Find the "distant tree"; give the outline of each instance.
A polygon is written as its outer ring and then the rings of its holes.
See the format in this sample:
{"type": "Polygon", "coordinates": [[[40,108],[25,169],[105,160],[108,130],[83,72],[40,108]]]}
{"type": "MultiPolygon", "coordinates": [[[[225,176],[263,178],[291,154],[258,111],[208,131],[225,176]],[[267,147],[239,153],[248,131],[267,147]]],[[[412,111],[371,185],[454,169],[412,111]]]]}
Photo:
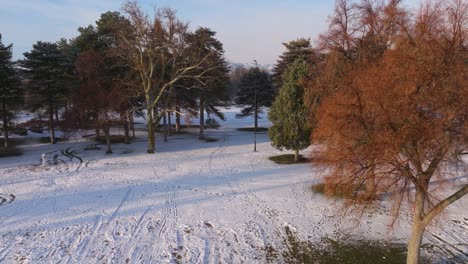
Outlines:
{"type": "Polygon", "coordinates": [[[204,139],[205,111],[207,112],[209,116],[214,115],[222,120],[226,120],[223,113],[216,108],[222,101],[226,101],[227,98],[226,93],[229,81],[228,72],[229,74],[229,67],[224,57],[224,51],[222,43],[215,38],[215,32],[208,28],[198,28],[193,34],[189,34],[188,40],[191,52],[191,56],[195,61],[203,61],[198,70],[200,74],[205,71],[203,78],[204,79],[192,80],[193,86],[197,89],[199,97],[199,118],[200,120],[199,139],[204,139]]]}
{"type": "Polygon", "coordinates": [[[294,161],[297,162],[299,159],[299,151],[306,148],[310,145],[310,136],[311,130],[307,119],[308,115],[308,111],[307,107],[304,103],[304,83],[309,71],[306,62],[302,60],[298,60],[290,65],[285,72],[283,77],[284,83],[270,109],[268,116],[269,120],[273,123],[268,132],[269,136],[272,141],[272,145],[280,150],[286,149],[295,151],[294,161]]]}
{"type": "Polygon", "coordinates": [[[27,89],[30,96],[30,105],[33,110],[42,108],[46,108],[49,116],[49,121],[50,143],[56,144],[54,113],[57,108],[64,104],[69,93],[69,88],[65,84],[67,80],[67,75],[69,68],[68,61],[64,53],[61,51],[56,43],[44,42],[40,41],[33,45],[32,51],[24,53],[25,59],[20,61],[21,66],[23,69],[23,73],[28,82],[27,89]]]}
{"type": "Polygon", "coordinates": [[[277,61],[274,67],[272,76],[274,85],[278,89],[283,86],[283,76],[286,69],[298,59],[304,60],[310,64],[315,64],[317,59],[317,55],[315,51],[311,45],[310,39],[300,38],[295,40],[294,40],[287,43],[283,43],[283,45],[286,49],[277,61]]]}
{"type": "Polygon", "coordinates": [[[394,201],[392,212],[395,220],[405,210],[412,210],[413,216],[412,228],[408,246],[407,264],[419,264],[421,243],[426,227],[451,204],[468,194],[468,185],[450,186],[455,190],[450,195],[442,196],[451,189],[445,188],[453,178],[454,166],[464,162],[461,156],[466,150],[468,140],[466,120],[468,116],[466,104],[468,100],[467,79],[466,26],[468,5],[465,1],[429,2],[421,7],[414,19],[410,19],[408,11],[398,6],[400,1],[361,1],[354,5],[345,0],[339,0],[330,30],[323,36],[322,43],[340,59],[340,63],[329,63],[322,75],[336,76],[338,71],[340,79],[330,78],[327,83],[332,91],[320,104],[317,117],[318,125],[312,137],[321,146],[316,153],[317,160],[330,169],[325,178],[326,189],[345,188],[358,188],[355,198],[344,203],[354,209],[369,209],[370,201],[381,202],[373,198],[384,193],[394,201]],[[411,206],[403,206],[406,201],[411,206]]]}
{"type": "Polygon", "coordinates": [[[2,131],[4,139],[4,147],[9,148],[9,140],[8,140],[11,121],[14,117],[14,114],[12,110],[17,109],[18,106],[22,104],[23,100],[23,92],[17,72],[12,61],[12,44],[5,46],[2,42],[2,37],[0,33],[0,103],[1,105],[0,116],[2,123],[2,131]]]}
{"type": "Polygon", "coordinates": [[[248,71],[249,70],[242,66],[238,66],[234,68],[231,68],[231,70],[229,74],[230,80],[230,84],[228,89],[228,93],[229,99],[233,101],[239,89],[240,82],[244,74],[248,72],[248,71]]]}
{"type": "Polygon", "coordinates": [[[262,112],[261,107],[270,107],[275,97],[275,91],[271,80],[271,76],[266,71],[260,70],[257,66],[249,70],[242,78],[239,87],[235,103],[246,107],[241,110],[241,113],[236,115],[237,118],[241,118],[254,115],[254,126],[256,130],[258,127],[258,114],[262,112]]]}

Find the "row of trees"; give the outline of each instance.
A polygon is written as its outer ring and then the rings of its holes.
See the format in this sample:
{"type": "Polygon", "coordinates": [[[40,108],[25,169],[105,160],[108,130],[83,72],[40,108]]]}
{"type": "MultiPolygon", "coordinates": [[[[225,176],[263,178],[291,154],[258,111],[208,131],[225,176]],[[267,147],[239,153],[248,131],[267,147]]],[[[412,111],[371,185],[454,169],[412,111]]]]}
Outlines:
{"type": "Polygon", "coordinates": [[[355,193],[356,197],[345,204],[357,212],[362,212],[381,200],[376,198],[385,193],[390,194],[393,199],[393,216],[396,221],[406,201],[413,210],[412,230],[408,246],[407,263],[419,263],[421,244],[424,232],[429,223],[448,206],[468,193],[468,185],[461,185],[457,191],[448,195],[440,185],[455,175],[452,171],[462,164],[468,141],[467,128],[468,109],[467,68],[468,4],[465,0],[434,1],[425,3],[414,13],[404,7],[400,0],[337,0],[328,31],[321,35],[318,48],[314,50],[309,48],[306,40],[298,40],[287,44],[288,51],[280,59],[274,75],[276,83],[280,84],[279,94],[272,106],[269,117],[273,123],[270,133],[274,146],[297,151],[308,146],[312,139],[319,147],[315,153],[315,161],[326,166],[325,185],[330,192],[347,189],[355,193]],[[292,52],[290,48],[295,46],[301,47],[292,52]],[[306,54],[298,59],[297,53],[306,54]]]}
{"type": "MultiPolygon", "coordinates": [[[[175,115],[175,131],[180,132],[182,112],[200,116],[200,127],[199,138],[204,139],[205,112],[211,117],[225,118],[217,107],[228,101],[227,90],[229,83],[229,67],[224,57],[223,44],[214,37],[216,33],[208,28],[200,28],[193,32],[189,32],[187,24],[179,20],[172,9],[159,9],[151,16],[145,14],[135,1],[125,3],[122,14],[118,12],[105,12],[95,24],[79,29],[79,35],[70,41],[62,40],[57,43],[43,42],[39,41],[30,52],[24,54],[25,58],[17,63],[12,63],[12,45],[5,46],[0,42],[0,83],[2,107],[1,115],[6,148],[8,143],[8,132],[12,130],[13,110],[18,110],[26,97],[28,108],[33,111],[43,110],[47,113],[51,144],[56,142],[56,123],[60,122],[61,127],[81,128],[93,123],[98,136],[101,129],[104,133],[110,153],[110,129],[117,119],[124,126],[126,142],[130,141],[130,129],[133,125],[133,118],[136,113],[145,116],[148,130],[148,153],[155,153],[155,132],[160,121],[172,123],[171,117],[175,115]],[[60,118],[60,112],[64,118],[60,118]]],[[[241,100],[238,103],[249,103],[241,100]]]]}
{"type": "Polygon", "coordinates": [[[155,153],[155,133],[161,121],[165,124],[165,139],[171,132],[172,116],[175,115],[175,131],[180,133],[182,114],[198,115],[200,120],[199,139],[204,139],[205,113],[211,118],[226,119],[218,107],[230,101],[229,92],[238,89],[235,102],[246,107],[238,116],[257,115],[263,106],[270,106],[275,94],[270,75],[257,67],[250,69],[237,69],[231,73],[224,56],[223,46],[211,29],[202,27],[190,33],[187,24],[178,19],[173,9],[159,9],[151,16],[145,13],[134,0],[124,4],[123,13],[109,12],[102,14],[96,24],[78,29],[79,34],[76,38],[55,43],[38,41],[30,52],[24,53],[24,59],[16,63],[12,62],[12,45],[1,46],[0,71],[1,76],[3,132],[6,147],[8,143],[8,133],[12,128],[13,110],[20,109],[25,99],[29,110],[35,111],[39,110],[47,112],[50,143],[56,143],[56,127],[72,129],[94,126],[98,137],[103,130],[107,145],[107,152],[112,153],[110,129],[117,123],[124,127],[125,143],[130,143],[130,132],[135,114],[145,117],[148,134],[148,153],[155,153]],[[253,95],[258,93],[258,101],[253,95]]]}

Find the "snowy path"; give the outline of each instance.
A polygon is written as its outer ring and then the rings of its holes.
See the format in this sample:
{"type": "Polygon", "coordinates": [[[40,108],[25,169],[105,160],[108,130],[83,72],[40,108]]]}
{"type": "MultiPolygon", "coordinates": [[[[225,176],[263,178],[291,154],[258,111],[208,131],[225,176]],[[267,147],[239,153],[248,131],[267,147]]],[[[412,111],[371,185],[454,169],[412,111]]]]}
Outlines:
{"type": "MultiPolygon", "coordinates": [[[[280,253],[284,248],[285,226],[295,230],[302,239],[320,240],[324,236],[334,237],[343,232],[356,236],[383,239],[387,236],[388,211],[382,210],[358,223],[335,218],[335,202],[310,192],[310,186],[319,179],[318,172],[309,164],[281,166],[272,163],[266,158],[279,152],[271,148],[266,134],[259,134],[258,152],[252,152],[252,137],[250,133],[236,131],[234,127],[226,126],[219,130],[207,133],[220,141],[209,143],[196,140],[194,134],[175,135],[166,143],[158,142],[156,155],[144,154],[145,142],[139,141],[130,145],[115,145],[113,155],[103,155],[102,151],[84,151],[84,145],[57,145],[48,155],[57,165],[44,168],[37,165],[40,151],[30,152],[13,168],[10,163],[0,163],[0,263],[247,263],[282,262],[280,253]]],[[[462,263],[467,260],[468,226],[467,202],[465,198],[451,208],[440,229],[431,230],[426,242],[436,244],[436,249],[462,263]]],[[[404,242],[409,226],[405,220],[392,234],[392,240],[404,242]]]]}

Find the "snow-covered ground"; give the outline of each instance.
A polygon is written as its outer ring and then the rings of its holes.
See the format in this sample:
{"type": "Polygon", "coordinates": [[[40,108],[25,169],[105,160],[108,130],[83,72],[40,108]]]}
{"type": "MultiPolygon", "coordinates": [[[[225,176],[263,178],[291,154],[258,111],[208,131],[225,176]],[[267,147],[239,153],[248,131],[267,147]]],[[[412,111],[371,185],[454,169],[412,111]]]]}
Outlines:
{"type": "MultiPolygon", "coordinates": [[[[251,119],[233,119],[236,109],[228,110],[228,119],[220,129],[207,131],[208,136],[220,140],[212,143],[196,140],[196,129],[192,133],[173,135],[164,143],[158,134],[157,153],[153,155],[145,154],[146,142],[142,131],[131,145],[113,145],[114,155],[104,155],[105,150],[84,150],[91,142],[62,143],[55,145],[31,145],[23,147],[24,156],[0,159],[0,193],[4,198],[0,208],[0,263],[265,263],[268,252],[284,250],[286,225],[296,232],[299,238],[319,242],[323,236],[334,238],[347,234],[355,238],[377,239],[405,243],[409,232],[409,216],[405,215],[390,233],[388,225],[390,221],[388,208],[382,208],[358,221],[336,216],[341,203],[311,192],[311,185],[320,181],[321,170],[310,164],[292,165],[276,165],[266,158],[279,152],[271,147],[266,132],[258,135],[258,152],[253,152],[253,133],[237,131],[236,127],[245,127],[253,123],[251,119]],[[59,164],[43,168],[39,165],[41,153],[46,153],[59,164]]],[[[446,258],[456,256],[468,262],[468,199],[463,198],[450,207],[440,221],[427,232],[425,243],[433,243],[446,258]]],[[[455,185],[467,183],[463,174],[455,185]]],[[[271,262],[282,263],[281,254],[271,262]]],[[[269,125],[265,117],[260,123],[269,125]]]]}

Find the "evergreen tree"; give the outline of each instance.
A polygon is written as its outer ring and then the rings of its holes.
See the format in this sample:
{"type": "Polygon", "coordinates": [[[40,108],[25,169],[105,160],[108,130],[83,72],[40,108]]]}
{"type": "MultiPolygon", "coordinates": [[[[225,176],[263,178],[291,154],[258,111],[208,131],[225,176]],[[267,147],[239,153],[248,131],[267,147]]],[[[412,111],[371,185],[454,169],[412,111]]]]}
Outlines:
{"type": "Polygon", "coordinates": [[[194,33],[189,35],[189,42],[192,58],[196,61],[204,60],[198,70],[200,75],[204,75],[202,79],[191,79],[198,91],[199,99],[200,128],[199,135],[199,139],[204,139],[205,111],[210,118],[214,115],[224,121],[226,116],[216,108],[224,101],[227,101],[227,90],[229,82],[229,67],[224,57],[224,51],[222,43],[215,38],[215,32],[208,28],[198,28],[194,33]]]}
{"type": "Polygon", "coordinates": [[[272,145],[280,150],[285,149],[295,151],[294,161],[297,162],[299,157],[299,151],[306,148],[310,145],[310,136],[311,130],[307,120],[308,114],[308,110],[304,103],[304,88],[302,82],[308,73],[308,68],[306,62],[301,60],[297,60],[286,70],[283,77],[284,83],[280,89],[279,94],[273,103],[268,116],[273,125],[269,130],[269,136],[272,141],[272,145]]]}
{"type": "Polygon", "coordinates": [[[317,56],[315,51],[311,45],[310,39],[301,38],[291,41],[287,43],[282,43],[286,50],[279,58],[273,70],[273,82],[276,88],[280,89],[279,88],[283,86],[283,75],[287,68],[297,60],[301,59],[311,64],[315,64],[316,58],[317,56]]]}
{"type": "Polygon", "coordinates": [[[56,144],[55,131],[54,113],[59,106],[64,104],[69,92],[69,90],[66,84],[69,68],[68,61],[64,53],[61,51],[56,43],[43,42],[39,41],[33,47],[32,51],[24,53],[25,59],[20,62],[28,82],[27,88],[31,99],[30,105],[33,111],[42,108],[46,108],[49,116],[49,121],[50,143],[56,144]]]}
{"type": "Polygon", "coordinates": [[[258,115],[261,111],[261,107],[270,107],[275,97],[275,91],[269,74],[265,71],[259,69],[257,66],[249,70],[246,74],[244,74],[240,82],[239,89],[235,102],[236,104],[246,106],[241,111],[241,113],[236,115],[237,118],[242,118],[248,116],[254,115],[254,126],[256,130],[258,127],[258,115]]]}
{"type": "Polygon", "coordinates": [[[5,46],[2,42],[2,37],[0,33],[0,108],[0,116],[2,124],[2,131],[4,138],[4,147],[7,148],[9,147],[8,142],[8,138],[10,126],[11,121],[14,117],[12,110],[23,102],[23,90],[21,89],[20,82],[12,61],[12,44],[5,46]]]}

